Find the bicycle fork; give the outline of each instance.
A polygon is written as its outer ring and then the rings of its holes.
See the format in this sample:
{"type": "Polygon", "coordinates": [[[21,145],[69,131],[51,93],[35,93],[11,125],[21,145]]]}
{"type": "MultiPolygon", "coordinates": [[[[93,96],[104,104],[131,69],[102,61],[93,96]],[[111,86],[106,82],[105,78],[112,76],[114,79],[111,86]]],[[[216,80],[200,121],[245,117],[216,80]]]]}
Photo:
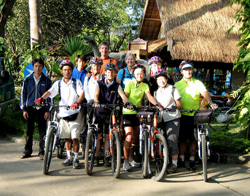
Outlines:
{"type": "Polygon", "coordinates": [[[209,159],[210,155],[210,146],[209,137],[208,139],[209,133],[208,128],[204,128],[204,125],[201,125],[200,129],[198,126],[198,149],[199,147],[198,153],[200,160],[202,157],[202,145],[201,147],[202,143],[202,135],[205,135],[206,136],[207,146],[207,154],[209,159]]]}

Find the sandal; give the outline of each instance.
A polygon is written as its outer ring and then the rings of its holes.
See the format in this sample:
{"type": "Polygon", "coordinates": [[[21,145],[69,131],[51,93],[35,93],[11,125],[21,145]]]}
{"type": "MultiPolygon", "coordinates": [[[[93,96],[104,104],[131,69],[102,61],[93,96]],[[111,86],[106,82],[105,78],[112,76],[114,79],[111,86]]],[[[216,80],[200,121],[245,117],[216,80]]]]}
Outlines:
{"type": "Polygon", "coordinates": [[[43,160],[44,159],[44,155],[42,154],[39,155],[40,160],[43,160]]]}
{"type": "Polygon", "coordinates": [[[27,154],[25,152],[23,153],[19,156],[20,158],[21,159],[31,157],[31,155],[27,154]]]}

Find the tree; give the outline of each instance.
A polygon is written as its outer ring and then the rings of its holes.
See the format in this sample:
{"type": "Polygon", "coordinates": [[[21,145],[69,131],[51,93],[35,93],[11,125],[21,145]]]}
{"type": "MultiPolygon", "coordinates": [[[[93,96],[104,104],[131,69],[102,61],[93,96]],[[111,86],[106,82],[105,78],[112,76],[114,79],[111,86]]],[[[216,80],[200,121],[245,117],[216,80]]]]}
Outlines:
{"type": "Polygon", "coordinates": [[[29,4],[30,22],[30,46],[31,50],[35,45],[42,45],[42,33],[41,26],[40,9],[40,0],[29,0],[29,4]]]}
{"type": "Polygon", "coordinates": [[[249,119],[250,113],[250,7],[249,0],[233,0],[230,4],[231,7],[234,4],[239,4],[241,5],[240,9],[236,12],[235,17],[236,21],[241,23],[243,25],[242,26],[239,30],[239,35],[240,33],[241,40],[238,44],[240,47],[239,54],[237,58],[234,62],[234,69],[238,69],[242,71],[246,74],[245,82],[237,91],[233,92],[233,97],[239,96],[242,98],[236,102],[238,102],[234,109],[235,109],[236,119],[237,117],[237,123],[243,128],[249,127],[250,121],[250,117],[249,119]]]}

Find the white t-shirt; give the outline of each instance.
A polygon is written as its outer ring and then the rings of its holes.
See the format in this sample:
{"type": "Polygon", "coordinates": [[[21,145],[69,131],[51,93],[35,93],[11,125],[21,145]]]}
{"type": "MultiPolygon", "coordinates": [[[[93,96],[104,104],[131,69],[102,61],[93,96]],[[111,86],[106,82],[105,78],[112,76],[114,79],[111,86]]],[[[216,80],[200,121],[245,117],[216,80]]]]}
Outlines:
{"type": "MultiPolygon", "coordinates": [[[[64,106],[62,105],[70,106],[75,103],[78,99],[78,95],[79,96],[84,92],[83,89],[82,84],[80,80],[76,79],[76,92],[73,86],[73,84],[72,77],[69,82],[66,84],[62,78],[61,83],[61,88],[60,86],[61,92],[61,99],[59,103],[60,106],[64,106]]],[[[62,107],[60,107],[59,110],[58,116],[61,117],[65,117],[79,112],[80,110],[80,106],[78,109],[72,110],[67,110],[66,108],[62,107]]],[[[59,94],[59,81],[56,81],[48,91],[51,93],[50,98],[52,98],[59,94]]]]}
{"type": "MultiPolygon", "coordinates": [[[[179,92],[176,88],[171,85],[167,84],[166,88],[163,88],[159,87],[154,93],[154,97],[158,104],[162,105],[165,108],[169,108],[170,110],[172,106],[176,106],[176,101],[181,98],[181,96],[179,92]],[[174,87],[174,91],[173,89],[174,87]]],[[[160,112],[160,120],[162,117],[164,122],[165,122],[173,120],[181,117],[181,114],[179,110],[177,108],[175,112],[160,112]]]]}
{"type": "MultiPolygon", "coordinates": [[[[89,102],[89,101],[94,99],[95,91],[97,83],[97,79],[96,81],[93,76],[90,76],[90,79],[89,77],[85,77],[84,86],[85,97],[88,102],[89,102]]],[[[99,80],[102,80],[104,76],[102,75],[101,74],[99,80]]]]}

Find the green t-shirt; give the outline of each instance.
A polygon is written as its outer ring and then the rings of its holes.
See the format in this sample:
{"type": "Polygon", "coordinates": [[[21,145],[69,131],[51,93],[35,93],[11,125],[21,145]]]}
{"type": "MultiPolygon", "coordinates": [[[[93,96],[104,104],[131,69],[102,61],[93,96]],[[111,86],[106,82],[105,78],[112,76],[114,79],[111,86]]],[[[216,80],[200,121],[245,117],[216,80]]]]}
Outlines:
{"type": "MultiPolygon", "coordinates": [[[[188,83],[182,79],[174,85],[177,88],[181,95],[182,109],[188,110],[191,109],[199,109],[200,105],[199,104],[200,95],[207,91],[206,88],[202,82],[196,79],[192,78],[191,79],[188,83]]],[[[194,113],[188,113],[184,112],[181,114],[189,116],[194,116],[194,113]]]]}
{"type": "MultiPolygon", "coordinates": [[[[149,87],[148,84],[142,82],[138,83],[135,78],[127,83],[125,87],[124,92],[129,93],[129,97],[128,98],[130,102],[134,105],[140,106],[141,105],[141,101],[145,93],[149,91],[149,87]]],[[[124,108],[123,110],[123,114],[136,114],[136,112],[135,110],[131,110],[124,108]]]]}

